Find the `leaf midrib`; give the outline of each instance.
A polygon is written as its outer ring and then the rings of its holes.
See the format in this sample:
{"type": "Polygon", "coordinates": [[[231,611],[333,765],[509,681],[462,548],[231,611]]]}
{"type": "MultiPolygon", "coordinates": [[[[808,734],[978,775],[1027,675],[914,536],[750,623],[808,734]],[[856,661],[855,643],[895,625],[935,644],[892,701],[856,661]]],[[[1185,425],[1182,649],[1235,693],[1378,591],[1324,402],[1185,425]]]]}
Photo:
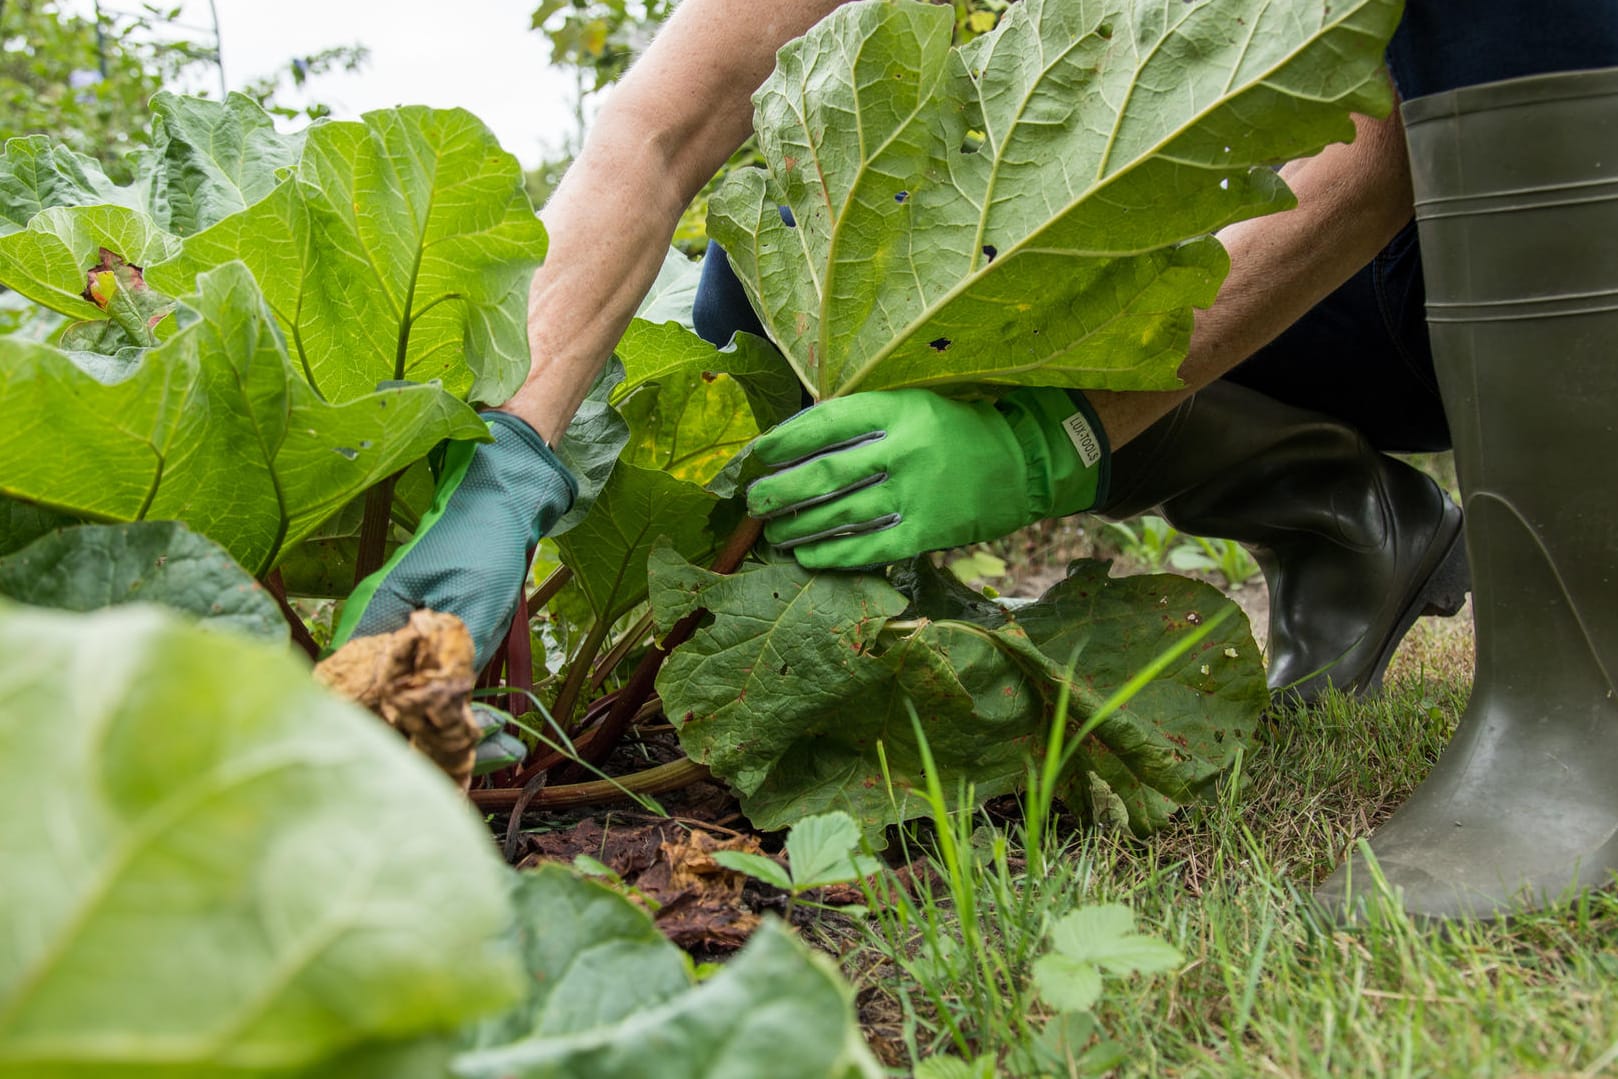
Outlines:
{"type": "Polygon", "coordinates": [[[1274,74],[1348,20],[1378,0],[1359,0],[1349,5],[1340,17],[1323,25],[1297,48],[1245,84],[1237,95],[1224,95],[1177,127],[1127,165],[1065,204],[1061,211],[1051,216],[1044,225],[1032,231],[980,270],[965,276],[935,302],[922,309],[914,319],[884,345],[854,369],[854,373],[832,396],[845,396],[856,391],[860,382],[915,334],[927,322],[961,295],[1032,247],[1035,241],[1067,217],[1077,205],[1130,175],[1144,164],[1157,158],[1164,147],[1204,120],[1209,114],[1257,87],[1267,85],[1274,74]]]}

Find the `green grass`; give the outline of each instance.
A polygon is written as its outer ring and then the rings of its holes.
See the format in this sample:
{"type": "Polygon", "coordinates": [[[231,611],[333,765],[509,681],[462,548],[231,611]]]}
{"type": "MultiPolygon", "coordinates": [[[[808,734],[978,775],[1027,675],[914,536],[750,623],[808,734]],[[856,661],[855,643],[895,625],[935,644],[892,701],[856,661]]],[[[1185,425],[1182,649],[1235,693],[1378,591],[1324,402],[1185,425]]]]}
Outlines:
{"type": "Polygon", "coordinates": [[[879,1055],[900,1074],[929,1054],[993,1055],[1007,1075],[1047,1013],[1027,985],[1028,965],[1049,923],[1075,907],[1108,900],[1128,903],[1142,928],[1176,945],[1186,959],[1177,974],[1109,980],[1096,1014],[1105,1037],[1116,1043],[1116,1075],[1447,1076],[1618,1074],[1618,898],[1609,889],[1570,906],[1503,924],[1457,925],[1442,933],[1419,931],[1391,910],[1378,911],[1361,927],[1347,931],[1319,918],[1306,897],[1351,843],[1386,817],[1426,774],[1464,706],[1471,668],[1465,619],[1427,627],[1406,647],[1380,700],[1333,699],[1314,709],[1281,712],[1265,723],[1252,754],[1216,800],[1149,842],[1105,833],[1070,837],[1042,873],[1028,873],[1020,822],[984,814],[944,822],[955,834],[960,886],[941,863],[932,884],[887,897],[887,911],[860,936],[830,919],[817,928],[861,990],[862,1016],[879,1055]]]}

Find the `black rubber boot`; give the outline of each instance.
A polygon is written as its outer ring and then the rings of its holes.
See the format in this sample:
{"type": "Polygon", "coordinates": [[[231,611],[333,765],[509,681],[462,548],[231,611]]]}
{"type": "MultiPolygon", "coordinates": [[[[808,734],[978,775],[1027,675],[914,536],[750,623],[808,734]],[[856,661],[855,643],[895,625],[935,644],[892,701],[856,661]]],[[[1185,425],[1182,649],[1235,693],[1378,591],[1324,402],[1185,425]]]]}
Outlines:
{"type": "Polygon", "coordinates": [[[1464,602],[1467,578],[1459,510],[1427,475],[1378,451],[1353,428],[1329,417],[1288,406],[1234,383],[1216,381],[1115,453],[1107,505],[1095,511],[1114,518],[1156,511],[1183,532],[1238,541],[1251,548],[1263,571],[1270,594],[1268,681],[1272,690],[1310,703],[1330,686],[1351,693],[1375,692],[1397,644],[1420,614],[1454,614],[1464,602]]]}
{"type": "MultiPolygon", "coordinates": [[[[1529,910],[1610,879],[1618,867],[1618,389],[1618,74],[1618,68],[1509,80],[1411,100],[1404,109],[1413,167],[1433,348],[1455,446],[1475,588],[1477,672],[1471,699],[1452,741],[1427,779],[1369,841],[1381,872],[1411,914],[1438,919],[1529,910]]],[[[1357,853],[1317,893],[1341,915],[1374,889],[1370,869],[1357,853]]]]}

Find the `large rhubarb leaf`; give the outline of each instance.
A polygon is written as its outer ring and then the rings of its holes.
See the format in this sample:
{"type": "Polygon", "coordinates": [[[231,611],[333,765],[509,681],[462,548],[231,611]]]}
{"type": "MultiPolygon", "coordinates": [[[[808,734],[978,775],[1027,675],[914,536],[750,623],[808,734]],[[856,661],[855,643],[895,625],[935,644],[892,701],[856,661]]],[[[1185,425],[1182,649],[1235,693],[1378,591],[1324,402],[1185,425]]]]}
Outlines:
{"type": "Polygon", "coordinates": [[[321,400],[294,372],[250,273],[238,263],[200,277],[198,296],[188,299],[190,323],[160,347],[144,354],[133,369],[97,377],[65,353],[40,345],[0,337],[0,390],[11,421],[0,427],[0,493],[102,521],[177,518],[212,539],[256,575],[268,570],[286,545],[296,542],[372,484],[416,459],[442,438],[486,438],[486,427],[471,409],[434,386],[401,387],[372,393],[339,405],[321,400]],[[57,447],[60,452],[42,455],[40,447],[57,447]]]}
{"type": "Polygon", "coordinates": [[[1122,801],[1132,827],[1143,833],[1162,826],[1179,806],[1199,795],[1234,759],[1238,748],[1250,745],[1258,716],[1269,702],[1262,662],[1246,616],[1213,586],[1171,573],[1109,578],[1106,562],[1080,561],[1035,603],[1016,610],[1015,621],[1060,670],[1071,665],[1088,698],[1106,699],[1215,615],[1225,611],[1226,618],[1103,719],[1085,745],[1086,768],[1122,801]]]}
{"type": "Polygon", "coordinates": [[[31,605],[80,612],[139,602],[159,604],[189,613],[210,628],[223,628],[283,644],[288,638],[288,626],[272,596],[217,545],[172,520],[109,525],[86,525],[51,531],[20,550],[0,557],[0,595],[31,605]]]}
{"type": "MultiPolygon", "coordinates": [[[[827,809],[846,809],[869,830],[921,813],[922,758],[909,713],[913,706],[948,795],[964,780],[980,799],[1016,789],[1026,777],[1027,758],[1042,751],[1064,674],[1074,659],[1069,721],[1075,727],[1093,715],[1104,699],[1230,602],[1206,586],[1170,576],[1110,580],[1103,566],[1083,566],[1038,602],[1013,615],[959,604],[936,588],[916,592],[919,604],[875,575],[811,574],[790,561],[751,565],[726,578],[689,565],[663,547],[652,553],[652,606],[661,629],[693,610],[709,610],[712,620],[670,656],[658,678],[658,691],[688,753],[734,785],[753,824],[769,830],[827,809]],[[972,621],[929,616],[942,595],[947,614],[967,614],[972,621]]],[[[1244,619],[1238,614],[1148,681],[1145,690],[1087,737],[1068,784],[1087,800],[1101,789],[1122,800],[1130,824],[1143,833],[1161,825],[1176,807],[1198,796],[1243,743],[1266,700],[1262,669],[1244,619]]]]}
{"type": "Polygon", "coordinates": [[[55,207],[114,205],[141,211],[170,234],[191,234],[257,202],[282,182],[278,171],[296,164],[304,135],[278,133],[271,118],[247,97],[231,92],[223,102],[162,92],[153,98],[152,145],[128,156],[135,182],[122,187],[111,182],[98,163],[40,135],[8,140],[0,157],[0,236],[26,226],[37,213],[55,207]]]}
{"type": "Polygon", "coordinates": [[[571,569],[595,617],[613,620],[647,596],[647,556],[660,539],[668,542],[686,558],[699,558],[717,547],[720,536],[711,519],[718,515],[720,528],[737,517],[733,507],[722,506],[718,497],[698,485],[660,471],[619,462],[591,510],[576,527],[556,540],[562,561],[571,569]]]}
{"type": "Polygon", "coordinates": [[[127,608],[86,616],[0,606],[0,894],[0,1076],[33,1079],[115,1075],[188,1079],[215,1077],[417,1075],[406,1063],[467,1021],[508,1005],[520,992],[516,965],[504,937],[511,915],[499,865],[482,830],[450,785],[375,718],[315,687],[302,664],[280,648],[196,628],[154,608],[127,608]]]}
{"type": "Polygon", "coordinates": [[[89,294],[92,273],[105,267],[102,251],[109,252],[119,263],[142,268],[179,251],[178,241],[160,229],[150,217],[136,211],[116,206],[56,207],[36,214],[27,228],[0,238],[0,284],[73,319],[102,320],[108,312],[89,294]]]}
{"type": "Polygon", "coordinates": [[[278,171],[296,165],[305,133],[282,134],[262,108],[244,95],[232,92],[221,102],[163,92],[152,98],[153,146],[140,156],[150,214],[170,232],[183,236],[193,234],[260,201],[283,181],[278,171]]]}
{"type": "Polygon", "coordinates": [[[324,123],[311,128],[292,178],[247,208],[186,239],[180,256],[147,270],[152,284],[172,294],[187,292],[199,272],[239,258],[252,269],[310,382],[327,400],[346,401],[371,392],[383,381],[440,381],[450,393],[491,404],[507,400],[530,369],[525,320],[529,278],[545,252],[545,234],[524,192],[521,168],[479,121],[464,111],[411,107],[368,113],[361,122],[324,123]]]}
{"type": "Polygon", "coordinates": [[[52,143],[44,134],[8,139],[0,153],[0,236],[22,229],[41,211],[55,207],[111,204],[139,210],[146,207],[147,201],[143,187],[120,187],[107,177],[99,163],[64,146],[52,143]]]}
{"type": "Polygon", "coordinates": [[[556,449],[557,455],[578,483],[578,492],[570,509],[550,530],[549,536],[556,537],[572,529],[588,515],[611,475],[629,438],[627,423],[609,402],[614,390],[623,378],[622,365],[612,358],[600,373],[576,412],[556,449]]]}
{"type": "Polygon", "coordinates": [[[1191,307],[1209,304],[1228,267],[1225,253],[1207,234],[1228,223],[1292,206],[1291,193],[1267,166],[1352,136],[1349,111],[1384,114],[1392,104],[1381,53],[1399,18],[1400,0],[1355,0],[1278,4],[1265,0],[1027,0],[1010,8],[995,31],[955,50],[949,6],[871,0],[847,5],[779,53],[777,69],[755,95],[755,124],[768,170],[733,170],[710,207],[709,230],[724,246],[767,327],[817,398],[868,389],[970,382],[1037,384],[1119,389],[1172,387],[1190,334],[1191,307]]]}
{"type": "Polygon", "coordinates": [[[646,384],[663,383],[679,375],[727,376],[743,389],[759,430],[763,430],[798,411],[801,395],[790,368],[769,343],[751,334],[741,333],[720,350],[677,322],[654,324],[638,318],[632,321],[615,350],[624,363],[625,379],[614,393],[616,403],[646,384]]]}
{"type": "Polygon", "coordinates": [[[463,1079],[717,1079],[767,1076],[771,1079],[874,1079],[882,1073],[862,1041],[854,1016],[852,993],[826,958],[814,955],[778,923],[767,923],[738,956],[707,980],[693,985],[684,955],[659,934],[646,914],[604,886],[574,878],[563,868],[552,866],[524,876],[515,892],[530,983],[529,999],[510,1015],[477,1031],[477,1046],[456,1058],[452,1071],[463,1079]]]}

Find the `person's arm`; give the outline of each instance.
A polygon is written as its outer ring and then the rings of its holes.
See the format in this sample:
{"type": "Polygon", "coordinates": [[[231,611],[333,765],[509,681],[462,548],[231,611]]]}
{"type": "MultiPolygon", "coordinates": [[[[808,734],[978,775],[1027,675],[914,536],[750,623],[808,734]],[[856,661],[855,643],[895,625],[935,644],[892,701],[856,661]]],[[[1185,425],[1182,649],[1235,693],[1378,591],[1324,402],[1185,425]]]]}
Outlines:
{"type": "Polygon", "coordinates": [[[531,370],[522,389],[497,411],[485,412],[493,442],[453,444],[440,468],[432,506],[411,538],[351,593],[333,633],[334,648],[354,637],[393,631],[422,607],[456,614],[467,627],[479,669],[495,654],[517,608],[532,546],[570,509],[577,494],[577,481],[549,447],[557,443],[658,271],[681,211],[700,188],[746,138],[751,126],[751,94],[772,69],[776,50],[838,5],[839,0],[685,0],[650,48],[612,95],[579,157],[543,214],[550,236],[548,254],[530,289],[531,370]]]}
{"type": "Polygon", "coordinates": [[[1291,163],[1280,172],[1299,199],[1296,209],[1231,225],[1218,234],[1230,253],[1231,270],[1213,306],[1197,313],[1189,354],[1179,372],[1187,388],[1163,393],[1085,391],[1115,448],[1135,437],[1195,390],[1220,377],[1263,347],[1367,264],[1411,218],[1413,195],[1402,126],[1397,109],[1384,121],[1355,116],[1356,141],[1330,146],[1314,157],[1291,163]]]}
{"type": "Polygon", "coordinates": [[[1179,370],[1189,388],[1162,393],[1089,391],[1071,399],[1065,391],[1018,389],[995,406],[945,400],[924,390],[880,391],[824,401],[760,438],[753,452],[772,472],[748,488],[749,512],[766,520],[765,536],[811,568],[853,568],[998,536],[1041,517],[1090,509],[1104,486],[1107,453],[1093,434],[1098,420],[1113,449],[1135,437],[1191,393],[1239,364],[1352,276],[1381,250],[1411,215],[1412,197],[1402,130],[1396,115],[1382,122],[1357,117],[1357,141],[1333,146],[1282,171],[1298,197],[1297,209],[1233,225],[1219,233],[1231,255],[1231,271],[1213,306],[1197,315],[1188,358],[1179,370]]]}
{"type": "Polygon", "coordinates": [[[751,95],[773,68],[776,51],[839,5],[842,0],[684,0],[649,49],[610,96],[580,154],[541,215],[549,232],[549,250],[530,291],[529,326],[532,366],[526,383],[502,409],[522,419],[555,445],[656,276],[681,213],[697,192],[751,133],[751,95]]]}

